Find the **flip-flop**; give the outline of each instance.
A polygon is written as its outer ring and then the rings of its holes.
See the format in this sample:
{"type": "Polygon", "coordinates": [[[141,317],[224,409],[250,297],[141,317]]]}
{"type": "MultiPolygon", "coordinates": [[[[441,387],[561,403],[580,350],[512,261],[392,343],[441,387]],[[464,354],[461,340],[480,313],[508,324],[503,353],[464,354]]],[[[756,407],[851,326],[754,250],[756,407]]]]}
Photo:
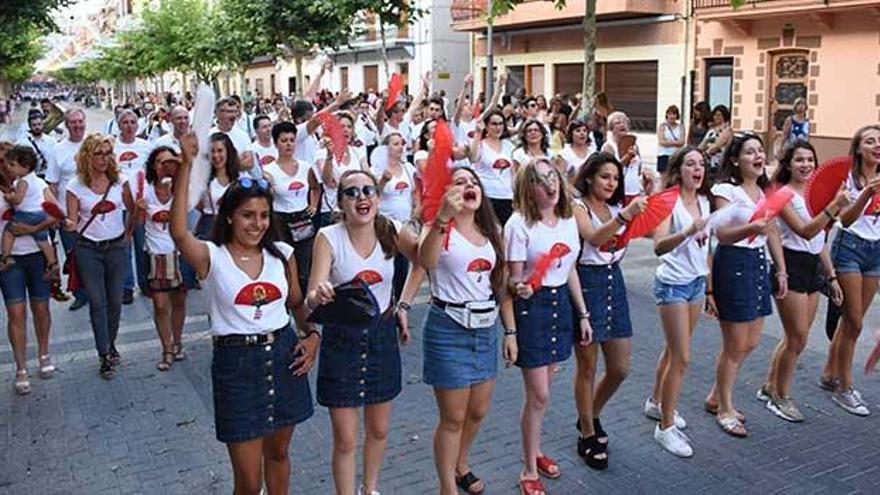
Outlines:
{"type": "Polygon", "coordinates": [[[718,417],[716,421],[720,428],[726,433],[732,436],[740,438],[744,438],[748,436],[748,432],[747,431],[739,420],[732,416],[728,416],[726,417],[718,417]]]}
{"type": "Polygon", "coordinates": [[[456,485],[467,493],[471,495],[480,495],[485,491],[485,487],[478,491],[471,488],[476,484],[482,481],[477,477],[469,470],[467,473],[461,476],[456,475],[455,479],[456,485]]]}
{"type": "Polygon", "coordinates": [[[545,455],[536,457],[536,463],[537,469],[541,475],[551,479],[555,479],[561,476],[561,472],[556,461],[545,455]]]}

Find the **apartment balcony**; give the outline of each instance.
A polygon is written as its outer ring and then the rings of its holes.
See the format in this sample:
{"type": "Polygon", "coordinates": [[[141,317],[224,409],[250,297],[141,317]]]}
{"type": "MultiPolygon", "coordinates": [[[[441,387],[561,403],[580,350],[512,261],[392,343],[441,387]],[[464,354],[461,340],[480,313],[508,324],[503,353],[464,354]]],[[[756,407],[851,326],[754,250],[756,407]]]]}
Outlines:
{"type": "Polygon", "coordinates": [[[693,10],[696,16],[702,20],[735,20],[747,22],[761,18],[806,14],[830,28],[835,14],[859,9],[865,10],[867,14],[880,20],[880,0],[745,0],[744,4],[736,9],[731,6],[730,0],[692,0],[693,10]]]}
{"type": "MultiPolygon", "coordinates": [[[[569,0],[563,9],[556,9],[552,2],[537,0],[525,0],[512,11],[495,19],[493,27],[499,31],[524,28],[576,23],[583,19],[586,8],[586,0],[569,0]]],[[[597,0],[597,20],[605,21],[681,13],[683,9],[683,1],[663,0],[597,0]]],[[[488,0],[453,0],[450,8],[453,20],[453,29],[460,31],[481,31],[486,28],[485,15],[488,0]]]]}

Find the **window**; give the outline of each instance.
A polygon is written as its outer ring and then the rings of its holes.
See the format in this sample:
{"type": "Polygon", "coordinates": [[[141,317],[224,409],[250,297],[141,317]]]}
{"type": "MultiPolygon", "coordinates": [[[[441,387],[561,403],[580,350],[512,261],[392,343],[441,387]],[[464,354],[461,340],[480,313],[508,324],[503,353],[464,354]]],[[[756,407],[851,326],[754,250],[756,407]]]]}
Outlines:
{"type": "Polygon", "coordinates": [[[270,96],[274,98],[274,97],[276,93],[276,78],[275,74],[271,74],[270,77],[270,96]]]}
{"type": "Polygon", "coordinates": [[[288,94],[291,95],[295,94],[296,82],[296,77],[289,77],[288,80],[288,94]]]}
{"type": "Polygon", "coordinates": [[[340,85],[341,89],[345,89],[349,87],[349,78],[348,67],[340,67],[340,85]]]}
{"type": "Polygon", "coordinates": [[[255,81],[255,91],[257,96],[259,97],[263,97],[264,95],[264,82],[262,78],[256,78],[255,81]]]}
{"type": "Polygon", "coordinates": [[[528,77],[526,83],[527,92],[531,94],[544,94],[544,65],[530,65],[528,68],[528,77]]]}
{"type": "Polygon", "coordinates": [[[525,66],[507,66],[505,69],[507,73],[507,79],[505,91],[505,94],[516,94],[520,89],[525,87],[525,66]]]}
{"type": "Polygon", "coordinates": [[[364,91],[379,91],[378,76],[378,65],[365,65],[363,68],[363,86],[364,91]]]}
{"type": "Polygon", "coordinates": [[[733,60],[730,58],[721,58],[717,59],[709,59],[705,60],[706,67],[705,96],[705,100],[711,109],[720,104],[722,104],[732,111],[732,98],[731,98],[733,78],[733,60]]]}

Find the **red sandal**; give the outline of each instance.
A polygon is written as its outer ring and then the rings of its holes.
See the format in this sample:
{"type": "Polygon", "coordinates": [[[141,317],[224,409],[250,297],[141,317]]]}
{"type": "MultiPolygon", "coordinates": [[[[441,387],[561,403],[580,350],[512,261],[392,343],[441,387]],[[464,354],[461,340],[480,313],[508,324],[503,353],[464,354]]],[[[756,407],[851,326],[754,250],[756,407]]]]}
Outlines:
{"type": "Polygon", "coordinates": [[[541,475],[551,479],[556,479],[562,474],[556,461],[545,455],[536,457],[536,463],[537,469],[541,475]]]}
{"type": "Polygon", "coordinates": [[[540,479],[526,479],[520,478],[519,483],[520,491],[521,495],[546,495],[546,492],[540,479]]]}

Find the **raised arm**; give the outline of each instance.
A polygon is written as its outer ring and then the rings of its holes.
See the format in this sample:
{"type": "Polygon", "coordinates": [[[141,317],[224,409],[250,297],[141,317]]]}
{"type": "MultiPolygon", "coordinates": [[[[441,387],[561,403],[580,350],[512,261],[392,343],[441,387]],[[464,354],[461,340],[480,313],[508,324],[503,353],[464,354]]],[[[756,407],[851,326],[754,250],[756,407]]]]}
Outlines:
{"type": "Polygon", "coordinates": [[[503,95],[504,95],[507,76],[506,72],[499,72],[497,80],[489,104],[484,107],[482,114],[478,117],[481,122],[484,116],[491,110],[495,108],[503,95]]]}
{"type": "Polygon", "coordinates": [[[193,267],[200,278],[204,279],[208,274],[210,267],[210,255],[207,245],[203,242],[197,239],[187,227],[187,208],[192,157],[198,154],[198,145],[195,135],[191,133],[186,135],[181,139],[182,159],[173,182],[173,195],[170,219],[170,233],[178,250],[187,262],[193,267]]]}
{"type": "Polygon", "coordinates": [[[409,121],[414,110],[419,109],[428,95],[432,78],[432,72],[428,71],[424,75],[421,80],[422,81],[422,85],[419,91],[406,111],[405,118],[409,121]]]}
{"type": "Polygon", "coordinates": [[[324,75],[332,66],[332,61],[328,60],[321,66],[321,68],[318,75],[310,84],[303,96],[310,101],[313,100],[317,93],[320,89],[321,81],[324,75]]]}
{"type": "Polygon", "coordinates": [[[320,124],[319,115],[325,113],[332,113],[338,109],[341,105],[350,100],[353,97],[347,88],[343,88],[337,95],[333,102],[314,114],[307,123],[306,128],[307,133],[310,135],[314,133],[320,124]]]}
{"type": "Polygon", "coordinates": [[[456,108],[453,117],[453,121],[456,126],[459,125],[461,113],[465,105],[465,101],[470,94],[473,81],[473,74],[470,73],[465,76],[463,85],[456,100],[456,108]]]}

